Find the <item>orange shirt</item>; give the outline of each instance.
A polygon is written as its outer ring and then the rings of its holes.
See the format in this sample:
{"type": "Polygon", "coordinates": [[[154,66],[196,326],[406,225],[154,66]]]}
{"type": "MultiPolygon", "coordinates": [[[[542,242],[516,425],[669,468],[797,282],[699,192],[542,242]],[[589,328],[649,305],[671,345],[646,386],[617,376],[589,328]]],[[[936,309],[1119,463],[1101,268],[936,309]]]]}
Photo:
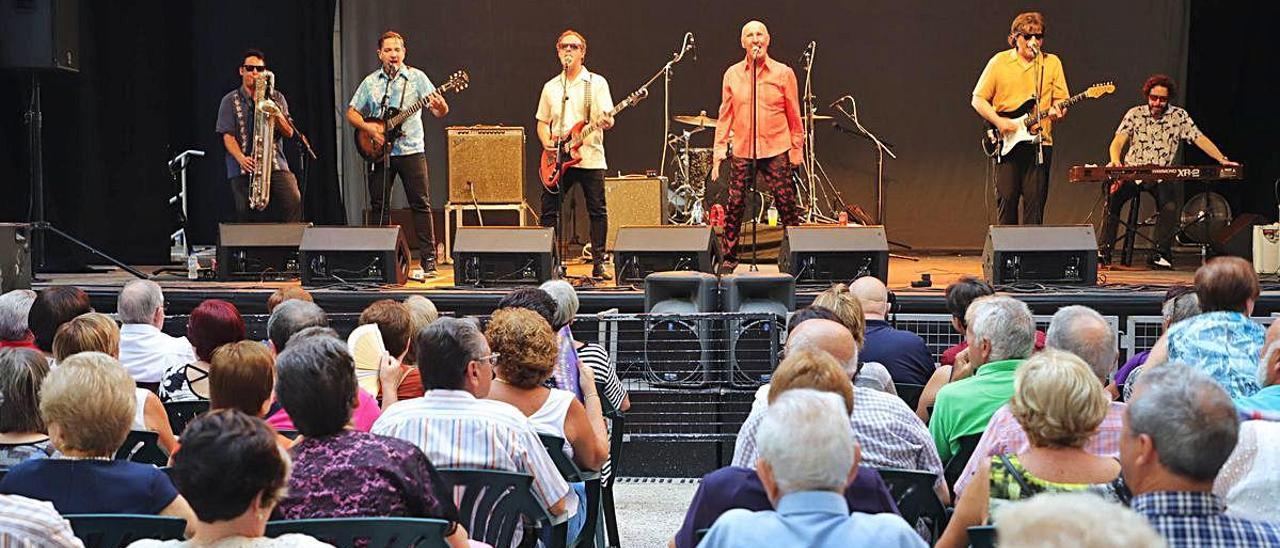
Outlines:
{"type": "MultiPolygon", "coordinates": [[[[757,134],[755,158],[770,158],[786,152],[792,165],[801,164],[804,136],[798,100],[798,84],[794,71],[784,64],[767,57],[757,72],[757,113],[756,118],[757,134]]],[[[728,145],[731,139],[734,156],[741,158],[752,158],[752,95],[751,91],[752,77],[747,61],[743,60],[729,67],[724,74],[722,89],[722,101],[719,110],[714,146],[714,158],[720,160],[726,159],[728,145]]]]}

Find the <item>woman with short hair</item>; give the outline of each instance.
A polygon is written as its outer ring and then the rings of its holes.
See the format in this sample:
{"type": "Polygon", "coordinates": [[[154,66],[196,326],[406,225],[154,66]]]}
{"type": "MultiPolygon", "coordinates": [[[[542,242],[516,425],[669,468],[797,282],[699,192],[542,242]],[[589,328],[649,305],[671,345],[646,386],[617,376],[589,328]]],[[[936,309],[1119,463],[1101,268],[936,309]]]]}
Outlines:
{"type": "Polygon", "coordinates": [[[575,339],[570,328],[577,314],[580,305],[576,290],[571,284],[562,280],[550,280],[539,287],[554,300],[557,305],[551,327],[558,332],[562,355],[576,355],[580,364],[590,368],[595,378],[603,384],[604,392],[602,396],[607,399],[613,408],[624,411],[628,410],[631,404],[628,395],[617,374],[616,364],[609,359],[608,351],[598,344],[583,342],[575,339]],[[572,352],[565,352],[565,345],[571,345],[572,352]]]}
{"type": "Polygon", "coordinates": [[[32,333],[36,346],[47,355],[52,355],[55,335],[60,326],[75,317],[93,311],[88,295],[82,290],[73,286],[55,286],[39,291],[28,313],[28,327],[32,333]]]}
{"type": "MultiPolygon", "coordinates": [[[[210,409],[236,409],[251,416],[264,417],[269,409],[275,383],[275,360],[270,349],[257,341],[243,340],[218,347],[212,354],[209,378],[210,409]]],[[[287,437],[277,434],[277,443],[283,449],[289,449],[294,443],[287,437]]]]}
{"type": "Polygon", "coordinates": [[[197,361],[190,363],[172,365],[163,374],[159,389],[159,396],[162,402],[179,401],[197,401],[209,399],[209,378],[210,362],[214,350],[226,344],[246,339],[246,329],[244,321],[238,309],[231,303],[223,300],[210,299],[202,302],[191,311],[187,327],[187,338],[194,349],[197,361]]]}
{"type": "Polygon", "coordinates": [[[27,348],[2,348],[0,352],[0,468],[9,468],[29,459],[47,457],[55,453],[39,410],[41,384],[49,372],[48,362],[38,350],[27,348]]]}

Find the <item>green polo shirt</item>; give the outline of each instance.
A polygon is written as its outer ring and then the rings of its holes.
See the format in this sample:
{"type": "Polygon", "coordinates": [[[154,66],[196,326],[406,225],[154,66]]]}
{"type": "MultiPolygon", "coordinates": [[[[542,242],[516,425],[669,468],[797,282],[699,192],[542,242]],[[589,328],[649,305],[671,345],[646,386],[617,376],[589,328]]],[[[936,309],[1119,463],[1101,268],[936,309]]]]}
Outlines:
{"type": "Polygon", "coordinates": [[[984,432],[991,417],[1001,406],[1008,402],[1014,393],[1014,377],[1016,369],[1025,359],[1015,359],[987,363],[981,366],[974,376],[945,385],[937,394],[935,405],[928,425],[942,462],[946,462],[960,449],[959,438],[984,432]]]}

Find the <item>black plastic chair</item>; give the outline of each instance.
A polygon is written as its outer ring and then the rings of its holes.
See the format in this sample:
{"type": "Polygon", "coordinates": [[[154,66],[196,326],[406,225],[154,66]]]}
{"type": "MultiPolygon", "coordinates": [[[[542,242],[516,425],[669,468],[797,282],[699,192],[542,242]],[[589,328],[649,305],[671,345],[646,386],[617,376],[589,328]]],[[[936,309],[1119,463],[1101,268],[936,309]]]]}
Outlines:
{"type": "MultiPolygon", "coordinates": [[[[493,546],[511,546],[517,527],[524,527],[525,522],[550,527],[551,517],[532,494],[532,476],[522,473],[477,469],[458,469],[442,468],[437,471],[453,488],[453,492],[438,494],[442,496],[452,496],[456,503],[461,521],[469,533],[470,537],[493,546]]],[[[553,527],[552,538],[552,548],[563,548],[567,542],[567,521],[553,527]]],[[[530,526],[524,533],[524,542],[535,541],[536,531],[530,526]]]]}
{"type": "Polygon", "coordinates": [[[916,411],[920,397],[924,389],[923,385],[907,383],[894,383],[897,394],[908,406],[914,412],[916,411]]]}
{"type": "Polygon", "coordinates": [[[173,432],[176,436],[180,436],[186,425],[197,416],[209,410],[210,404],[209,400],[198,400],[194,401],[173,401],[164,403],[164,407],[173,432]]]}
{"type": "MultiPolygon", "coordinates": [[[[625,430],[625,413],[614,406],[607,398],[601,397],[602,406],[605,418],[610,421],[610,460],[608,464],[610,472],[608,476],[602,478],[601,499],[602,512],[607,538],[607,547],[612,548],[620,548],[620,536],[616,514],[614,491],[614,483],[619,475],[625,430]]],[[[597,382],[597,394],[605,394],[605,384],[597,382]]]]}
{"type": "Polygon", "coordinates": [[[914,528],[923,520],[925,526],[933,537],[929,540],[931,544],[939,538],[946,525],[947,517],[945,508],[934,490],[934,486],[937,480],[937,475],[926,471],[884,468],[878,471],[894,499],[903,518],[914,528]]]}
{"type": "Polygon", "coordinates": [[[291,440],[295,440],[300,437],[300,433],[296,430],[277,430],[277,433],[291,440]]]}
{"type": "Polygon", "coordinates": [[[558,470],[567,482],[583,482],[587,497],[586,506],[587,510],[586,521],[574,545],[587,545],[589,540],[593,540],[600,525],[601,513],[600,505],[601,493],[601,477],[599,473],[591,470],[581,470],[564,451],[566,440],[557,436],[545,434],[539,434],[540,439],[558,470]]]}
{"type": "Polygon", "coordinates": [[[984,526],[976,526],[968,527],[967,530],[970,546],[973,548],[993,548],[997,546],[996,526],[986,525],[984,526]]]}
{"type": "Polygon", "coordinates": [[[982,433],[980,432],[961,437],[958,440],[960,447],[956,454],[947,462],[944,469],[944,473],[948,486],[954,493],[954,486],[961,475],[981,439],[982,433]]]}
{"type": "Polygon", "coordinates": [[[138,539],[183,540],[186,522],[179,518],[164,516],[121,514],[70,514],[62,516],[70,522],[74,534],[89,548],[115,548],[126,546],[138,539]]]}
{"type": "Polygon", "coordinates": [[[293,533],[305,534],[333,545],[338,548],[351,548],[359,544],[371,548],[433,548],[450,546],[444,539],[449,526],[449,521],[437,519],[413,518],[334,518],[270,521],[266,528],[266,536],[274,538],[284,534],[293,533]]]}
{"type": "Polygon", "coordinates": [[[124,442],[113,457],[117,460],[127,460],[162,467],[168,465],[168,456],[160,449],[157,432],[147,431],[131,430],[124,442]]]}

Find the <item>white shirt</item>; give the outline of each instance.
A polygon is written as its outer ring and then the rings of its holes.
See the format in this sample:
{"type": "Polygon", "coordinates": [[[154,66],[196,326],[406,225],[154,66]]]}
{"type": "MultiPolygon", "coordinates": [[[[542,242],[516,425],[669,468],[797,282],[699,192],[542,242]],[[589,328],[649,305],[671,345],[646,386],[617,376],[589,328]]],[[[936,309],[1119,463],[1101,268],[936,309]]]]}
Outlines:
{"type": "Polygon", "coordinates": [[[1241,423],[1236,447],[1216,478],[1213,492],[1222,498],[1227,506],[1227,514],[1237,517],[1270,522],[1280,520],[1280,499],[1275,495],[1280,488],[1280,423],[1260,420],[1250,420],[1241,423]]]}
{"type": "Polygon", "coordinates": [[[210,544],[198,544],[190,540],[172,540],[164,541],[147,539],[134,541],[128,548],[182,548],[199,546],[203,548],[286,548],[290,547],[317,548],[332,547],[332,545],[318,540],[308,535],[296,534],[286,534],[275,538],[260,537],[250,538],[239,536],[225,538],[210,544]]]}
{"type": "Polygon", "coordinates": [[[550,389],[550,393],[541,408],[527,418],[538,433],[553,435],[565,439],[564,452],[568,457],[573,458],[573,449],[571,444],[567,442],[565,427],[568,411],[574,399],[573,393],[558,389],[550,389]]]}
{"type": "MultiPolygon", "coordinates": [[[[586,111],[585,96],[588,80],[591,88],[591,115],[588,124],[600,119],[602,115],[614,108],[607,80],[598,74],[592,74],[584,66],[576,78],[566,83],[562,72],[545,83],[540,98],[536,116],[537,121],[549,123],[552,135],[566,135],[576,123],[583,120],[586,111]]],[[[573,167],[584,169],[607,169],[603,142],[603,131],[597,130],[587,137],[580,150],[582,162],[573,167]]]]}
{"type": "Polygon", "coordinates": [[[120,330],[120,361],[136,382],[156,383],[161,381],[166,370],[175,365],[180,365],[196,361],[194,349],[185,337],[171,337],[150,324],[123,324],[120,330]]]}

